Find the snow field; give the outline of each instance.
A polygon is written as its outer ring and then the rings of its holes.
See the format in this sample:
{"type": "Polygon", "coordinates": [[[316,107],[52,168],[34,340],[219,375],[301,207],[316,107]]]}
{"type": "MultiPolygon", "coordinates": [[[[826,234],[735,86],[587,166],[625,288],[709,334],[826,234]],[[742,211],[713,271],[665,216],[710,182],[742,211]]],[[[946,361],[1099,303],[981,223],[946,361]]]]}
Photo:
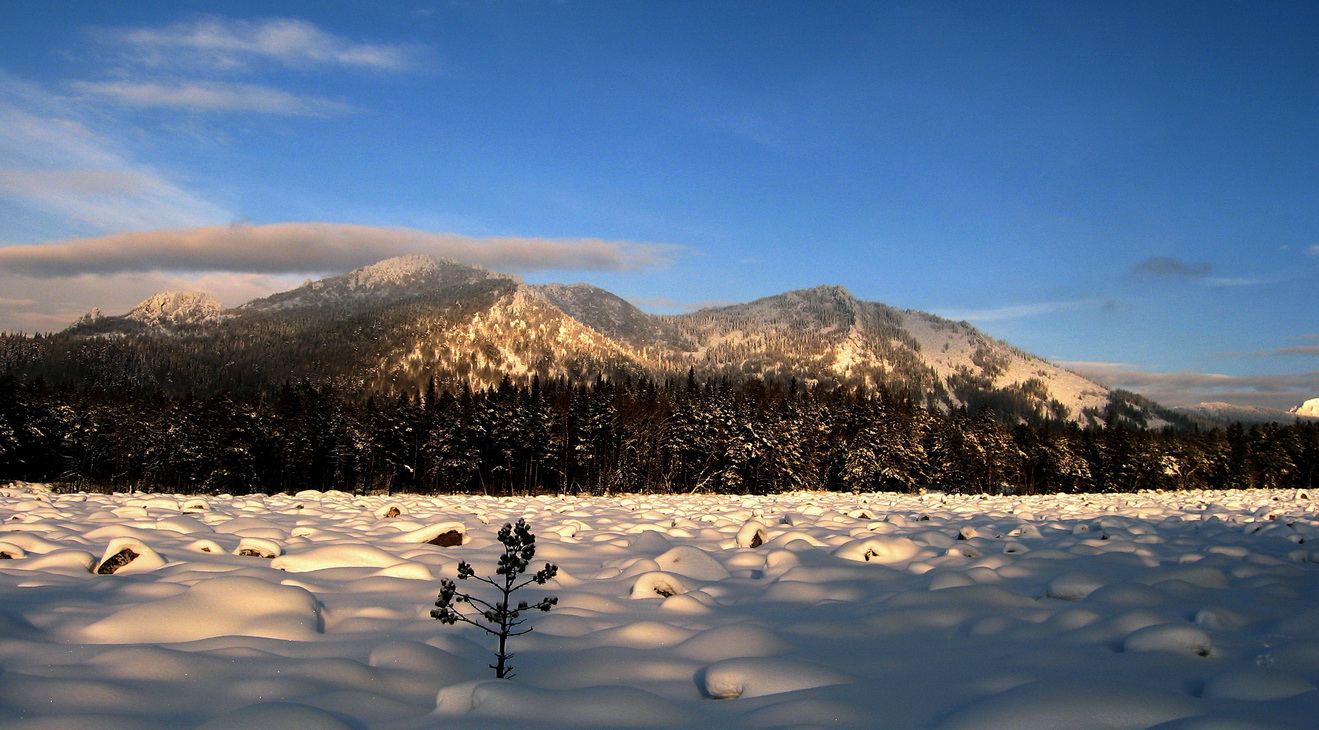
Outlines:
{"type": "Polygon", "coordinates": [[[336,492],[270,496],[58,495],[28,486],[0,489],[0,726],[7,728],[264,728],[599,727],[1184,728],[1305,728],[1319,719],[1319,515],[1306,495],[1260,491],[1006,497],[823,494],[500,498],[474,496],[360,497],[336,492]],[[427,616],[442,577],[454,578],[460,559],[492,573],[498,526],[525,517],[539,539],[533,570],[548,560],[561,568],[550,585],[525,588],[527,601],[557,595],[557,608],[530,616],[533,633],[512,640],[514,680],[493,680],[491,639],[470,627],[443,625],[427,616]]]}

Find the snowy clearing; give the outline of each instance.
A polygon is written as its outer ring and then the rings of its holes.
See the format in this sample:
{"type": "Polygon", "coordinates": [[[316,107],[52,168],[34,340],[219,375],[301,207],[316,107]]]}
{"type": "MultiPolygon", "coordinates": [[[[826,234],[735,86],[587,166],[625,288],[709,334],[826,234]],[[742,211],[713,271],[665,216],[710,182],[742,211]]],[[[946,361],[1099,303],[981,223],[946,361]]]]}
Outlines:
{"type": "Polygon", "coordinates": [[[1305,493],[1252,491],[1010,497],[799,494],[762,496],[629,496],[602,498],[360,497],[337,492],[271,496],[57,495],[31,487],[0,488],[0,724],[7,728],[253,728],[608,727],[1161,728],[1313,728],[1319,708],[1319,518],[1305,493]],[[530,616],[535,632],[512,640],[514,680],[493,680],[491,639],[469,626],[447,626],[428,617],[442,577],[455,578],[460,559],[490,574],[498,526],[525,517],[539,540],[533,569],[554,561],[560,576],[519,598],[559,597],[555,610],[530,616]]]}

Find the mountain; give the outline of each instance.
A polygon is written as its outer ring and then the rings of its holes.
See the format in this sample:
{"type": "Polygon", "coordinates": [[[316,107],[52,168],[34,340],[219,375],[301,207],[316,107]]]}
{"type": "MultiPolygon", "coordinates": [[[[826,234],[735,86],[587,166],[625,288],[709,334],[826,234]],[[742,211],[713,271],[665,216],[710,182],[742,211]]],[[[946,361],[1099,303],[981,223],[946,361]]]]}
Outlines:
{"type": "Polygon", "coordinates": [[[675,316],[649,315],[609,291],[585,284],[528,285],[517,277],[426,255],[387,260],[225,310],[204,293],[159,294],[125,315],[111,317],[92,312],[63,332],[0,349],[0,372],[41,372],[45,377],[147,392],[271,391],[283,383],[303,379],[383,393],[422,389],[430,381],[488,387],[507,377],[524,381],[535,375],[584,382],[600,377],[682,378],[691,370],[699,379],[756,377],[786,385],[862,385],[904,394],[930,408],[990,408],[1006,422],[1096,421],[1118,406],[1123,417],[1141,425],[1164,425],[1153,403],[1118,393],[986,335],[966,323],[859,299],[840,286],[822,286],[675,316]]]}
{"type": "Polygon", "coordinates": [[[697,344],[689,357],[715,375],[744,375],[840,383],[863,382],[909,393],[930,406],[989,405],[1005,415],[1076,420],[1084,414],[1101,412],[1109,402],[1109,390],[1089,380],[985,335],[965,322],[957,323],[915,310],[901,310],[879,303],[861,301],[841,286],[823,286],[776,295],[748,303],[708,309],[671,318],[687,341],[697,344]]]}

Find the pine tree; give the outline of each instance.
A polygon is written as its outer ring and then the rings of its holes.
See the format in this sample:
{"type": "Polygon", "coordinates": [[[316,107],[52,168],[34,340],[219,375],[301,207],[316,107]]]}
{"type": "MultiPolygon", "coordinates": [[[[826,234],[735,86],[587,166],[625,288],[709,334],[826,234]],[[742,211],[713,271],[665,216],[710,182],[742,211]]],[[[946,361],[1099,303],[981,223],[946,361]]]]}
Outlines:
{"type": "Polygon", "coordinates": [[[445,624],[466,623],[498,638],[496,664],[490,665],[500,679],[513,677],[512,668],[507,662],[513,655],[508,649],[508,638],[529,633],[533,628],[519,628],[528,622],[521,614],[528,611],[548,612],[558,602],[556,597],[547,597],[534,604],[521,601],[513,608],[511,594],[532,584],[542,585],[557,576],[558,566],[548,563],[529,578],[519,582],[519,577],[528,570],[530,561],[535,556],[535,537],[524,519],[519,519],[516,525],[505,524],[498,534],[498,539],[504,548],[496,569],[496,579],[477,575],[471,565],[464,561],[458,564],[458,580],[473,579],[491,586],[500,593],[493,603],[466,592],[459,592],[455,581],[444,579],[431,616],[445,624]],[[464,605],[472,607],[471,614],[463,609],[464,605]]]}

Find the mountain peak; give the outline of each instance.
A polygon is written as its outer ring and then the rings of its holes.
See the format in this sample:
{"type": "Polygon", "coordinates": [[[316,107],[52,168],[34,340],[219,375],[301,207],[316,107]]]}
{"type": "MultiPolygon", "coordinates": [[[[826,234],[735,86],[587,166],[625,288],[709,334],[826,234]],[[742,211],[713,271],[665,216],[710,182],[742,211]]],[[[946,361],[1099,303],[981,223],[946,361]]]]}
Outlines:
{"type": "Polygon", "coordinates": [[[847,288],[841,285],[816,285],[818,286],[793,291],[788,293],[793,294],[809,295],[820,297],[830,297],[853,300],[857,299],[847,288]]]}
{"type": "MultiPolygon", "coordinates": [[[[352,271],[347,275],[355,288],[376,288],[406,284],[432,276],[443,266],[461,266],[457,261],[450,259],[442,259],[426,254],[413,254],[390,258],[352,271]]],[[[478,265],[473,269],[482,269],[478,265]]]]}
{"type": "Polygon", "coordinates": [[[224,309],[223,305],[211,295],[204,292],[190,291],[166,291],[154,295],[145,300],[128,313],[124,318],[145,324],[158,326],[196,324],[217,320],[224,309]]]}
{"type": "Polygon", "coordinates": [[[520,283],[518,276],[490,271],[479,265],[468,265],[452,259],[435,257],[427,254],[413,254],[386,259],[341,275],[308,282],[293,290],[279,293],[241,305],[243,310],[268,310],[321,305],[321,304],[378,303],[427,295],[447,288],[488,280],[509,280],[520,283]]]}

